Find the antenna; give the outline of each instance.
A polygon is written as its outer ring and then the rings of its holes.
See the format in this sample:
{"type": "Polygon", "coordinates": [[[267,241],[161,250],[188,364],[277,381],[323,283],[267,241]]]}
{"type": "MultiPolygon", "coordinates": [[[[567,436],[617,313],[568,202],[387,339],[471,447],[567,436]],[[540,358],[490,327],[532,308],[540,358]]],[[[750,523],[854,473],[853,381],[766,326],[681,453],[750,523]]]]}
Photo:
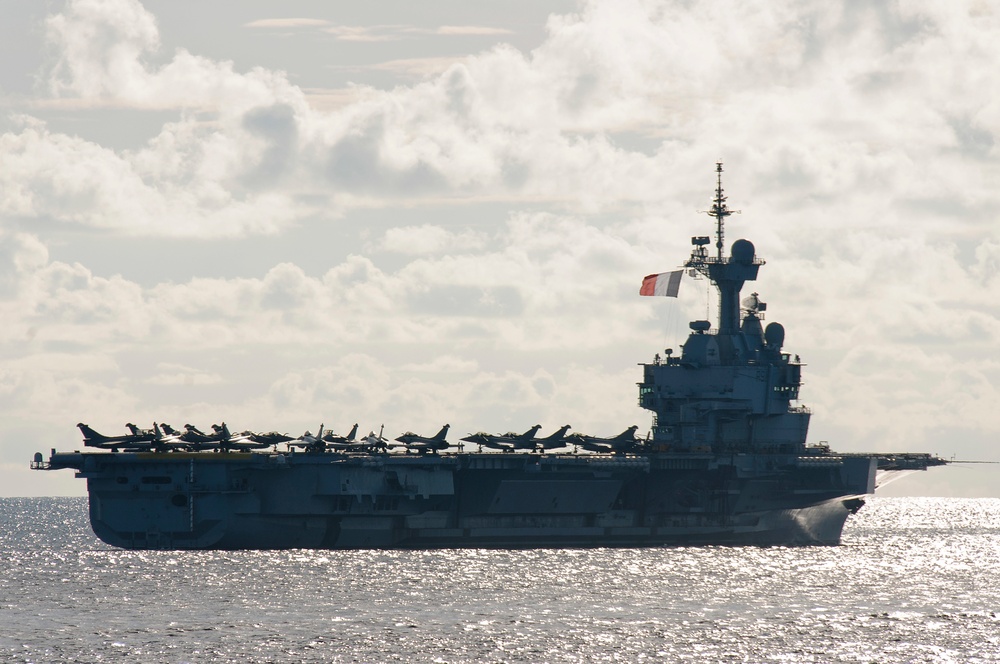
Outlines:
{"type": "Polygon", "coordinates": [[[717,249],[717,257],[720,262],[723,257],[724,235],[724,219],[732,214],[738,214],[742,211],[736,210],[737,211],[729,210],[726,204],[726,196],[724,196],[721,181],[723,161],[716,162],[717,180],[717,188],[715,198],[712,207],[706,214],[715,218],[717,223],[717,229],[716,233],[717,239],[716,245],[717,249]]]}

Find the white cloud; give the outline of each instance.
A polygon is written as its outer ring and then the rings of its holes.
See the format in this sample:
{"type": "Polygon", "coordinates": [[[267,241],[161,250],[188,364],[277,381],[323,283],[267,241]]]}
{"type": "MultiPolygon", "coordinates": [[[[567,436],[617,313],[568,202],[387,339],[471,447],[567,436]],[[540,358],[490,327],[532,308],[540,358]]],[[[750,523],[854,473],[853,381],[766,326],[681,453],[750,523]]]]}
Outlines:
{"type": "MultiPolygon", "coordinates": [[[[80,347],[158,350],[167,354],[229,348],[237,344],[283,346],[291,343],[347,349],[358,343],[450,345],[467,353],[486,343],[496,349],[607,346],[629,338],[633,322],[644,315],[635,301],[619,301],[622,288],[632,291],[637,277],[628,270],[638,254],[616,231],[602,232],[578,220],[546,215],[517,215],[496,233],[488,246],[476,235],[454,237],[435,227],[414,227],[399,234],[398,240],[420,249],[420,257],[387,272],[367,258],[352,255],[320,276],[310,276],[298,266],[284,262],[262,272],[259,278],[202,278],[144,286],[120,276],[100,277],[83,265],[49,261],[32,236],[17,236],[19,250],[6,255],[7,266],[22,264],[21,270],[8,269],[10,299],[2,305],[13,323],[4,327],[9,342],[25,342],[28,327],[33,329],[31,344],[73,343],[80,347]],[[594,319],[587,305],[599,300],[609,315],[594,319]]],[[[173,375],[183,373],[172,365],[156,373],[173,375]]]]}
{"type": "Polygon", "coordinates": [[[363,70],[385,71],[396,75],[419,79],[439,75],[461,60],[461,58],[442,56],[438,57],[432,57],[397,59],[386,61],[360,67],[353,67],[350,69],[363,70]]]}
{"type": "Polygon", "coordinates": [[[441,373],[450,374],[466,374],[476,372],[479,368],[478,362],[457,357],[444,355],[444,356],[437,357],[428,362],[407,364],[400,367],[402,371],[409,372],[420,375],[441,373]]]}
{"type": "MultiPolygon", "coordinates": [[[[111,408],[119,414],[137,410],[138,399],[117,381],[121,368],[112,356],[98,352],[40,352],[29,357],[0,361],[0,409],[7,414],[7,431],[29,428],[46,431],[55,444],[66,432],[65,428],[90,414],[104,414],[111,408]],[[61,420],[57,426],[52,418],[53,410],[58,410],[61,420]],[[50,429],[55,426],[61,427],[57,432],[50,429]]],[[[20,443],[32,443],[29,438],[20,443]]]]}
{"type": "Polygon", "coordinates": [[[217,62],[179,49],[167,63],[159,67],[148,65],[149,57],[159,50],[159,36],[155,18],[136,0],[70,0],[64,13],[52,15],[47,21],[48,36],[60,57],[48,80],[51,92],[56,96],[113,99],[124,105],[152,108],[213,108],[238,113],[260,106],[277,103],[301,105],[301,90],[289,84],[284,74],[258,68],[244,74],[235,73],[232,62],[217,62]]]}
{"type": "Polygon", "coordinates": [[[97,97],[110,94],[116,96],[135,94],[136,83],[145,80],[145,71],[139,58],[159,47],[159,36],[155,18],[136,0],[76,0],[68,5],[66,13],[50,16],[46,23],[49,39],[57,45],[59,58],[49,82],[51,90],[56,94],[67,92],[82,96],[97,97]]]}
{"type": "Polygon", "coordinates": [[[49,254],[47,248],[37,237],[24,233],[10,233],[0,230],[0,301],[14,299],[21,287],[25,275],[34,272],[48,263],[49,254]]]}
{"type": "MultiPolygon", "coordinates": [[[[964,168],[962,150],[990,154],[996,144],[996,103],[986,91],[996,48],[994,19],[919,8],[849,18],[834,7],[790,4],[759,8],[678,8],[669,3],[588,3],[581,14],[551,17],[548,40],[528,56],[504,45],[453,64],[440,75],[415,86],[365,94],[360,100],[327,114],[309,107],[306,94],[282,74],[257,68],[241,74],[228,62],[217,62],[179,50],[162,65],[154,64],[159,41],[155,19],[134,1],[79,2],[49,20],[49,34],[61,57],[49,80],[55,95],[140,106],[212,110],[210,119],[189,112],[136,153],[122,154],[37,128],[3,136],[11,151],[62,164],[52,175],[30,164],[8,176],[7,210],[25,216],[50,215],[134,233],[216,235],[277,231],[318,208],[297,203],[304,194],[335,210],[446,198],[551,201],[565,208],[594,213],[630,202],[658,206],[695,185],[692,165],[710,162],[722,148],[778,177],[779,189],[821,198],[848,190],[912,203],[953,201],[967,207],[996,209],[995,164],[964,168]],[[659,152],[624,151],[605,137],[606,132],[632,131],[664,137],[659,152]],[[963,45],[954,58],[943,57],[942,47],[959,36],[963,45]],[[36,194],[47,187],[57,193],[52,203],[36,194]]],[[[370,26],[346,31],[366,40],[406,32],[407,26],[370,26]]]]}
{"type": "MultiPolygon", "coordinates": [[[[194,419],[224,416],[252,428],[315,428],[321,418],[339,430],[357,421],[431,432],[442,424],[496,430],[565,424],[604,436],[649,420],[635,406],[636,362],[679,342],[686,320],[715,315],[696,283],[686,283],[680,301],[640,301],[634,294],[642,275],[675,267],[687,254],[686,236],[710,232],[706,210],[715,158],[724,157],[730,205],[745,213],[729,220],[727,239],[750,235],[768,264],[754,287],[789,331],[787,347],[808,362],[803,400],[814,409],[813,431],[840,449],[954,449],[995,440],[1000,426],[991,416],[1000,376],[991,355],[1000,339],[1000,311],[994,301],[1000,269],[999,102],[1000,17],[977,3],[887,3],[867,8],[783,2],[766,6],[594,1],[549,20],[547,39],[528,54],[503,44],[462,59],[393,59],[394,51],[379,51],[374,68],[430,76],[418,84],[382,90],[363,85],[336,91],[299,88],[285,74],[161,48],[156,19],[135,1],[73,1],[46,23],[56,61],[45,81],[61,108],[174,109],[178,114],[139,149],[117,151],[21,114],[0,137],[0,215],[29,231],[0,234],[0,310],[5,318],[0,383],[5,412],[50,423],[52,402],[115,426],[124,417],[151,419],[167,407],[194,419]],[[294,224],[356,224],[355,209],[501,203],[512,210],[504,224],[428,222],[411,214],[403,226],[382,216],[363,239],[336,249],[341,257],[323,274],[272,258],[237,279],[199,267],[201,276],[155,283],[97,272],[96,265],[51,259],[53,227],[96,228],[111,235],[209,237],[281,233],[294,224]]],[[[338,27],[315,19],[264,19],[246,27],[287,30],[332,28],[342,39],[398,40],[413,26],[338,27]]],[[[467,26],[452,32],[495,34],[467,26]]]]}
{"type": "Polygon", "coordinates": [[[181,364],[162,362],[157,364],[155,373],[144,379],[144,383],[163,386],[180,386],[213,385],[225,382],[222,376],[217,373],[210,373],[181,364]]]}
{"type": "Polygon", "coordinates": [[[238,137],[198,130],[195,124],[170,125],[141,152],[123,155],[78,138],[52,133],[36,123],[18,133],[0,133],[0,187],[6,193],[0,200],[0,215],[51,218],[66,222],[115,230],[128,235],[228,236],[247,232],[270,233],[290,223],[301,214],[299,207],[287,193],[272,190],[256,191],[250,185],[270,170],[280,170],[280,140],[262,141],[251,135],[238,137]]]}
{"type": "Polygon", "coordinates": [[[381,242],[381,247],[388,251],[405,254],[419,254],[447,252],[462,252],[482,248],[487,240],[480,234],[472,232],[455,233],[439,226],[427,225],[422,226],[396,227],[387,230],[381,242]]]}
{"type": "Polygon", "coordinates": [[[399,31],[388,26],[357,26],[335,25],[324,28],[324,31],[339,40],[354,42],[385,42],[398,40],[402,37],[399,31]]]}

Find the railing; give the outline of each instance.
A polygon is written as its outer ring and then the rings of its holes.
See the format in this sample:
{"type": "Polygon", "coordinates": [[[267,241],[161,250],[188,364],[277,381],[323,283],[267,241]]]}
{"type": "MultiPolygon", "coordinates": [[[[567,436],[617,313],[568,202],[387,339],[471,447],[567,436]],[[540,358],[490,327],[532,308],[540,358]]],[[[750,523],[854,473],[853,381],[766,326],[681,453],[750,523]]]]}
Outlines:
{"type": "Polygon", "coordinates": [[[691,267],[696,268],[700,265],[705,264],[727,264],[734,263],[756,265],[760,266],[766,264],[766,261],[755,256],[753,260],[748,262],[742,262],[733,260],[731,256],[721,258],[708,256],[706,257],[698,257],[692,256],[689,260],[685,262],[685,267],[691,267]]]}

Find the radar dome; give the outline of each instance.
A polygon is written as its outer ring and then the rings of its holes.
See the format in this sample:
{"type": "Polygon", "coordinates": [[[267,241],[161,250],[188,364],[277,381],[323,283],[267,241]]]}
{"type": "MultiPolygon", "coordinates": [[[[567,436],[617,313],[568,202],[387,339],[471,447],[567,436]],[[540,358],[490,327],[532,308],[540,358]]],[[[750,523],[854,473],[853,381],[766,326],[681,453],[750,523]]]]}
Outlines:
{"type": "Polygon", "coordinates": [[[755,312],[762,309],[759,307],[762,303],[759,299],[758,293],[754,292],[749,296],[744,298],[741,302],[741,307],[745,310],[755,312]]]}
{"type": "Polygon", "coordinates": [[[699,332],[703,332],[708,331],[711,327],[710,321],[704,320],[699,320],[695,321],[691,321],[689,324],[690,329],[699,332]]]}
{"type": "Polygon", "coordinates": [[[779,323],[773,322],[768,324],[764,331],[764,336],[767,346],[774,349],[780,349],[783,345],[785,333],[784,327],[779,323]]]}
{"type": "Polygon", "coordinates": [[[755,257],[755,248],[751,241],[740,239],[733,243],[731,250],[732,259],[736,262],[743,263],[752,263],[755,257]]]}

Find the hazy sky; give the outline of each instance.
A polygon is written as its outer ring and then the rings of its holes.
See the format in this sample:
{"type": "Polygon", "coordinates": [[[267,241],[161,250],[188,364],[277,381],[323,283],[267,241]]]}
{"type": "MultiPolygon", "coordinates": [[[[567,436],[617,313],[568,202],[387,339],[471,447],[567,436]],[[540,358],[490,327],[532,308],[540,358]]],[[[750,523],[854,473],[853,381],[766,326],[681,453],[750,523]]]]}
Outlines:
{"type": "MultiPolygon", "coordinates": [[[[678,300],[637,296],[642,276],[681,265],[692,235],[709,235],[715,160],[724,159],[731,216],[726,239],[749,237],[767,262],[754,289],[787,331],[785,348],[806,362],[802,402],[814,411],[809,439],[843,451],[921,451],[1000,462],[1000,9],[990,0],[720,2],[522,1],[142,3],[131,0],[0,1],[0,406],[0,495],[84,494],[86,484],[70,474],[29,472],[33,452],[82,448],[76,422],[119,435],[125,422],[161,422],[300,433],[317,428],[434,432],[447,421],[454,433],[561,427],[604,436],[652,419],[637,406],[638,363],[683,342],[688,320],[717,315],[703,282],[686,281],[678,300]]],[[[1000,496],[1000,466],[966,466],[906,477],[889,488],[895,494],[1000,496]]]]}

